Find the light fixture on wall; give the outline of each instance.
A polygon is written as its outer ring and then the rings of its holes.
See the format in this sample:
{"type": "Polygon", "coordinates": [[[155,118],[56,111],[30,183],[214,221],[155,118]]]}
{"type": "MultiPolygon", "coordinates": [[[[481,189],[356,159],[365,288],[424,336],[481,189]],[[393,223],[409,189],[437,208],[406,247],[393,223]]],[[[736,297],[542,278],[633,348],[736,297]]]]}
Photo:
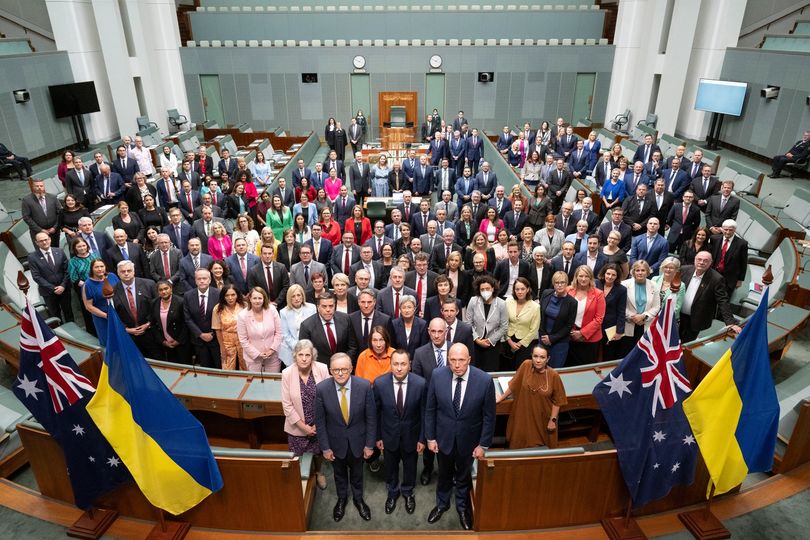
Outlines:
{"type": "Polygon", "coordinates": [[[767,100],[775,99],[779,96],[780,86],[775,86],[769,85],[761,90],[761,97],[767,100]]]}
{"type": "Polygon", "coordinates": [[[18,90],[14,90],[13,95],[16,103],[25,103],[30,101],[30,92],[26,89],[22,89],[18,90]]]}
{"type": "Polygon", "coordinates": [[[493,82],[494,80],[494,72],[478,72],[478,82],[482,83],[486,83],[493,82]]]}

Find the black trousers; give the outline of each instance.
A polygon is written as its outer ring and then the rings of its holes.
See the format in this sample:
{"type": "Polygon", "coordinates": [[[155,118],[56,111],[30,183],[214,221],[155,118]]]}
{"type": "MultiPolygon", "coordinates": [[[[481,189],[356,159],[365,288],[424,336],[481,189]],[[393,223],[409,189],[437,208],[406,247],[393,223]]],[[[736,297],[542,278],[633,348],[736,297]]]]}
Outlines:
{"type": "Polygon", "coordinates": [[[450,508],[450,492],[455,486],[455,497],[456,507],[459,512],[466,512],[469,508],[469,494],[472,483],[471,474],[473,461],[472,452],[460,452],[455,446],[450,453],[446,454],[440,451],[437,457],[438,463],[438,479],[436,495],[436,505],[441,508],[450,508]]]}
{"type": "Polygon", "coordinates": [[[426,448],[422,455],[423,467],[424,470],[432,473],[434,469],[435,458],[435,454],[428,450],[426,448]]]}
{"type": "Polygon", "coordinates": [[[216,338],[207,343],[200,340],[194,344],[194,348],[196,356],[196,363],[203,367],[221,369],[221,356],[219,344],[216,338]]]}
{"type": "Polygon", "coordinates": [[[416,480],[416,474],[418,454],[415,450],[409,451],[405,451],[401,448],[394,450],[386,448],[384,464],[387,490],[389,497],[397,497],[400,493],[404,496],[412,495],[416,480]],[[402,480],[400,483],[399,474],[399,469],[400,461],[402,464],[402,480]]]}
{"type": "Polygon", "coordinates": [[[680,317],[679,328],[679,336],[682,343],[694,340],[698,337],[699,331],[692,331],[691,316],[687,314],[681,313],[680,317]]]}
{"type": "Polygon", "coordinates": [[[32,167],[30,162],[28,158],[15,155],[14,159],[4,159],[4,162],[9,163],[14,167],[19,174],[22,179],[26,179],[32,175],[32,167]]]}
{"type": "Polygon", "coordinates": [[[161,342],[160,346],[160,354],[157,359],[164,361],[182,364],[191,365],[192,363],[191,357],[192,353],[191,345],[188,343],[182,343],[176,347],[172,348],[163,346],[161,342]]]}
{"type": "Polygon", "coordinates": [[[774,157],[772,161],[772,170],[774,176],[779,175],[784,167],[789,164],[795,162],[795,160],[784,155],[780,155],[774,157]]]}
{"type": "Polygon", "coordinates": [[[56,317],[60,318],[63,323],[71,322],[75,321],[72,309],[72,297],[70,285],[68,286],[61,295],[51,294],[41,294],[43,300],[50,315],[56,317]]]}
{"type": "Polygon", "coordinates": [[[353,500],[358,501],[363,498],[363,471],[364,461],[362,456],[355,457],[347,450],[347,455],[343,458],[335,458],[332,464],[334,472],[334,478],[337,496],[345,500],[348,496],[348,486],[351,485],[353,500]]]}

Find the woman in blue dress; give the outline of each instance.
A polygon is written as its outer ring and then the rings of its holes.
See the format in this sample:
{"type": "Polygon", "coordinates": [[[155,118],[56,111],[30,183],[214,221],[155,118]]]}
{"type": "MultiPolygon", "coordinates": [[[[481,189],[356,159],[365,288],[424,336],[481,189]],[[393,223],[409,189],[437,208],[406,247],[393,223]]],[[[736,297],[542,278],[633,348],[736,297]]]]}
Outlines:
{"type": "Polygon", "coordinates": [[[105,278],[113,288],[119,281],[118,277],[113,273],[108,273],[106,265],[102,259],[96,259],[91,263],[88,277],[84,284],[82,291],[82,299],[86,309],[90,312],[100,345],[106,346],[107,328],[107,314],[110,307],[107,300],[104,296],[102,290],[105,278]]]}
{"type": "Polygon", "coordinates": [[[372,196],[377,197],[389,197],[389,176],[390,170],[387,163],[387,157],[384,153],[379,156],[378,163],[372,168],[371,172],[372,196]]]}
{"type": "Polygon", "coordinates": [[[272,180],[271,173],[273,169],[269,163],[265,161],[265,157],[262,151],[258,151],[254,161],[250,163],[249,168],[254,177],[254,181],[258,187],[261,186],[267,186],[272,180]]]}

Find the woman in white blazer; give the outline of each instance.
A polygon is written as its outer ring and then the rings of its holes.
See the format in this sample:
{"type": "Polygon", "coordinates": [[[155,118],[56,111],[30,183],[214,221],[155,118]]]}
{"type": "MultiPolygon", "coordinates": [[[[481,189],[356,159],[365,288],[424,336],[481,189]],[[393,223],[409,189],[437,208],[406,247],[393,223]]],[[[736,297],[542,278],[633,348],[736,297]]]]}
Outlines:
{"type": "Polygon", "coordinates": [[[318,486],[323,490],[326,486],[326,478],[321,472],[322,458],[315,427],[315,403],[316,385],[329,377],[328,366],[317,361],[317,350],[309,339],[296,342],[292,350],[294,363],[283,370],[281,379],[282,387],[281,398],[285,419],[284,429],[288,437],[288,444],[290,451],[299,456],[306,452],[313,453],[318,486]]]}
{"type": "Polygon", "coordinates": [[[533,238],[534,242],[546,248],[546,256],[549,261],[551,259],[561,251],[562,245],[565,240],[565,235],[563,231],[556,229],[556,218],[554,214],[550,213],[545,217],[545,228],[537,230],[533,238]]]}
{"type": "Polygon", "coordinates": [[[497,281],[489,275],[485,275],[476,279],[472,286],[473,296],[471,297],[464,315],[464,320],[471,325],[475,345],[473,355],[475,366],[486,371],[498,371],[503,339],[506,334],[509,321],[505,301],[496,295],[497,289],[497,281]]]}
{"type": "Polygon", "coordinates": [[[647,277],[652,273],[649,264],[644,260],[638,260],[631,267],[631,277],[621,282],[627,290],[625,337],[621,339],[624,345],[622,357],[630,352],[644,333],[651,325],[661,306],[659,286],[647,277]]]}
{"type": "Polygon", "coordinates": [[[293,351],[299,339],[299,329],[303,321],[316,313],[316,308],[313,304],[305,302],[305,292],[302,286],[297,284],[293,284],[288,289],[286,297],[286,305],[280,312],[282,331],[282,343],[279,352],[279,357],[281,361],[285,366],[289,366],[293,364],[294,358],[293,351]]]}
{"type": "Polygon", "coordinates": [[[281,320],[275,306],[270,303],[266,292],[261,287],[253,287],[248,294],[248,309],[242,310],[237,316],[237,332],[247,367],[248,371],[260,371],[277,372],[281,371],[281,364],[278,354],[282,339],[281,320]]]}

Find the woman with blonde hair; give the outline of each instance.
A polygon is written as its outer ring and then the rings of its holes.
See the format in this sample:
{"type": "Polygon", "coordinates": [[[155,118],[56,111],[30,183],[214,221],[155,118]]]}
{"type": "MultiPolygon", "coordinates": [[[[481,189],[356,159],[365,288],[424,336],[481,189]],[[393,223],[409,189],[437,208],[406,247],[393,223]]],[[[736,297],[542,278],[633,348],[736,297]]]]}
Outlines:
{"type": "Polygon", "coordinates": [[[316,312],[316,308],[314,304],[306,303],[306,295],[302,286],[298,284],[293,284],[288,288],[286,298],[286,306],[280,311],[280,315],[282,330],[282,341],[279,356],[283,364],[287,366],[293,365],[294,357],[293,352],[298,341],[299,331],[301,323],[316,312]]]}
{"type": "Polygon", "coordinates": [[[566,365],[573,366],[596,362],[600,342],[602,338],[602,323],[604,319],[606,309],[605,298],[601,289],[597,288],[593,272],[589,266],[581,265],[574,272],[572,285],[568,289],[568,294],[577,301],[577,309],[574,324],[570,332],[571,340],[569,346],[568,359],[566,365]]]}
{"type": "Polygon", "coordinates": [[[625,316],[626,322],[624,331],[623,346],[623,356],[631,351],[643,334],[651,325],[661,306],[660,287],[649,279],[651,272],[649,264],[644,260],[638,260],[631,267],[631,276],[622,282],[627,290],[627,298],[625,316]]]}
{"type": "Polygon", "coordinates": [[[253,287],[248,294],[248,307],[237,315],[237,330],[248,371],[259,371],[280,372],[281,364],[278,354],[280,348],[282,336],[281,320],[275,306],[270,303],[266,292],[260,287],[253,287]]]}

